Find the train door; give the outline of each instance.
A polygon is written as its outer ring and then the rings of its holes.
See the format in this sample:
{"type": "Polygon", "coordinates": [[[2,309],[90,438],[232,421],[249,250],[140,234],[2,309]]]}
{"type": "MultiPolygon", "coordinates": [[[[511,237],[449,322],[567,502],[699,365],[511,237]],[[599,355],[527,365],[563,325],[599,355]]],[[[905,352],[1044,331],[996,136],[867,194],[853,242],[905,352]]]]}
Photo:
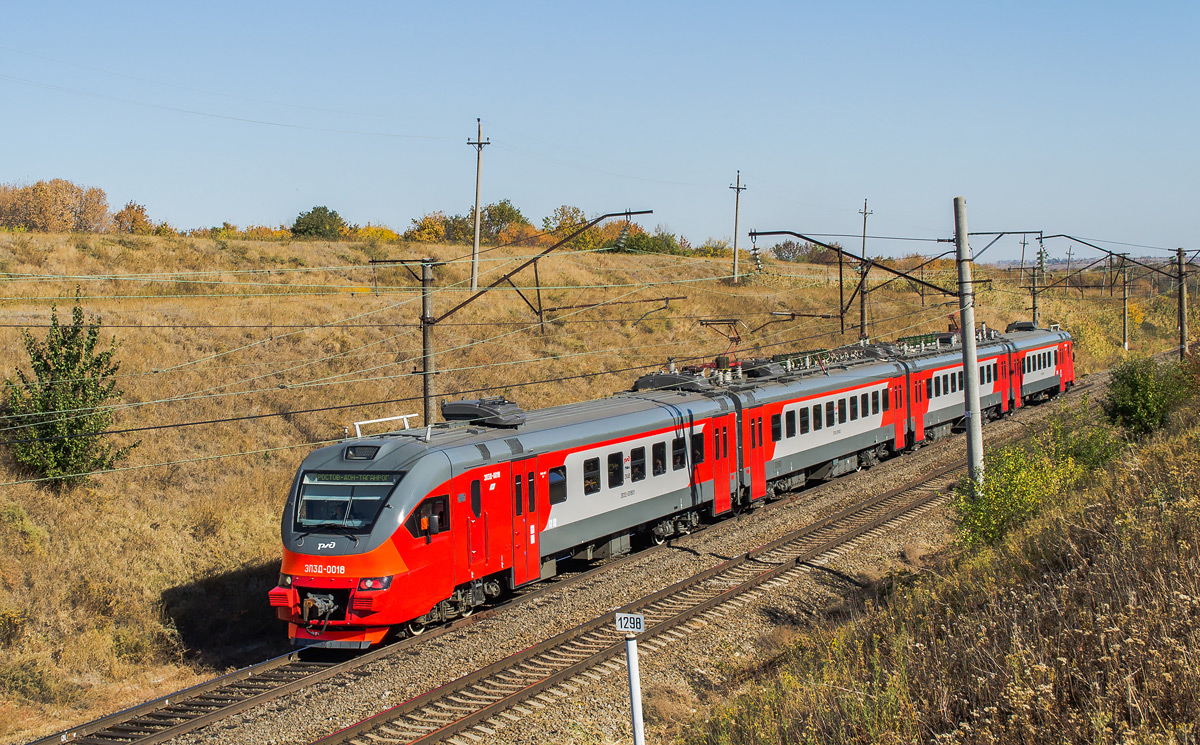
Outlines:
{"type": "Polygon", "coordinates": [[[512,564],[514,576],[514,584],[519,585],[539,578],[540,568],[537,540],[538,525],[537,520],[537,466],[535,457],[513,462],[511,474],[511,496],[513,516],[512,526],[513,536],[513,555],[512,564]]]}
{"type": "Polygon", "coordinates": [[[914,438],[914,443],[924,441],[924,415],[928,408],[928,392],[925,383],[930,379],[927,373],[924,377],[920,375],[913,375],[914,386],[912,414],[914,438]]]}
{"type": "Polygon", "coordinates": [[[894,424],[894,433],[893,446],[896,451],[902,450],[906,444],[908,407],[905,392],[905,381],[907,377],[898,382],[894,379],[889,380],[889,385],[885,393],[885,402],[890,397],[892,408],[892,420],[894,424]]]}
{"type": "Polygon", "coordinates": [[[751,495],[752,500],[761,498],[766,495],[765,475],[765,448],[763,442],[764,427],[763,422],[763,408],[747,411],[748,416],[742,418],[746,425],[743,434],[743,442],[748,445],[751,495]]]}
{"type": "MultiPolygon", "coordinates": [[[[713,514],[719,514],[731,509],[731,492],[734,487],[734,468],[730,462],[730,453],[736,454],[736,446],[730,444],[732,414],[712,419],[713,466],[714,501],[713,514]]],[[[732,429],[736,435],[736,425],[732,429]]]]}
{"type": "Polygon", "coordinates": [[[1020,408],[1023,404],[1023,384],[1025,357],[1021,355],[1012,355],[1012,362],[1010,370],[1011,374],[1011,386],[1014,408],[1020,408]]]}
{"type": "Polygon", "coordinates": [[[995,359],[995,363],[997,372],[995,384],[993,390],[1001,394],[1000,410],[1002,414],[1009,410],[1009,397],[1007,383],[1007,355],[1001,355],[995,359]]]}

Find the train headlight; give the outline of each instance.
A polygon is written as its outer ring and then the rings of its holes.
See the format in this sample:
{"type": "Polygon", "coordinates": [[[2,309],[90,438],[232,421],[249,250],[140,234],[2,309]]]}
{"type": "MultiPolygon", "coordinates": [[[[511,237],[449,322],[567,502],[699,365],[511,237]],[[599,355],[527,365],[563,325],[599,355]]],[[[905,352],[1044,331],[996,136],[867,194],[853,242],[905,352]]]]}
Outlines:
{"type": "Polygon", "coordinates": [[[278,578],[277,584],[281,587],[290,588],[292,585],[293,580],[293,576],[288,574],[283,574],[281,573],[278,578]]]}
{"type": "Polygon", "coordinates": [[[374,578],[364,578],[359,581],[358,590],[385,590],[389,588],[392,582],[393,576],[385,576],[374,578]]]}

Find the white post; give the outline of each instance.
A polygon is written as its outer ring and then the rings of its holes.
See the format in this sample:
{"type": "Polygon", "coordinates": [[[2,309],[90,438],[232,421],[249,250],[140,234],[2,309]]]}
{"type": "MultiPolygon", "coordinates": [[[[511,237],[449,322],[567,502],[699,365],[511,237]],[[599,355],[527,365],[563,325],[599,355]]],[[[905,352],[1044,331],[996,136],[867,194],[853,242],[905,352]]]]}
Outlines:
{"type": "Polygon", "coordinates": [[[644,745],[645,741],[641,705],[640,679],[636,641],[636,635],[628,634],[625,641],[631,705],[631,717],[634,741],[634,745],[644,745]]]}

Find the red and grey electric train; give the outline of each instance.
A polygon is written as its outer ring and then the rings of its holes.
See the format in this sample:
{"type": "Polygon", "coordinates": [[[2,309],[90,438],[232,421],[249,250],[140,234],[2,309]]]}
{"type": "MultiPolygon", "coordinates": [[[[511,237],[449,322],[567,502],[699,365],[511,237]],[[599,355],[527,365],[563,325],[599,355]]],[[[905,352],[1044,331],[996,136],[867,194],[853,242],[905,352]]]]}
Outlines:
{"type": "MultiPolygon", "coordinates": [[[[282,518],[283,559],[278,586],[268,594],[295,645],[366,649],[399,627],[417,634],[426,626],[470,613],[489,598],[554,575],[558,560],[601,558],[628,552],[638,541],[657,541],[689,531],[701,521],[804,484],[873,465],[881,459],[947,435],[965,416],[961,348],[949,341],[918,348],[876,345],[859,348],[858,358],[818,365],[746,361],[730,370],[655,373],[639,379],[632,390],[602,399],[526,412],[502,398],[443,403],[444,424],[360,438],[319,449],[303,459],[282,518]]],[[[1068,332],[1028,328],[978,341],[981,406],[986,417],[995,418],[1036,398],[1056,395],[1074,385],[1073,346],[1068,332]]]]}

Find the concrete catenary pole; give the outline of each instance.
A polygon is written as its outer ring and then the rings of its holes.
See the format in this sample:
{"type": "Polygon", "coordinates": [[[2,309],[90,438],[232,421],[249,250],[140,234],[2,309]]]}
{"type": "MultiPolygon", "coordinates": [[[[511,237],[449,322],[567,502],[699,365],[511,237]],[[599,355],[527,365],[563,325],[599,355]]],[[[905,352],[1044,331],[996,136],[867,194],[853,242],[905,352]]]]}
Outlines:
{"type": "Polygon", "coordinates": [[[960,312],[962,324],[962,352],[964,371],[966,419],[967,425],[967,452],[969,476],[977,491],[982,484],[984,476],[983,465],[982,419],[980,409],[980,388],[974,317],[974,299],[965,200],[962,196],[953,200],[954,208],[955,234],[959,285],[960,312]]]}
{"type": "MultiPolygon", "coordinates": [[[[864,262],[860,270],[861,274],[859,291],[860,295],[860,341],[868,338],[866,317],[867,311],[867,279],[870,266],[870,262],[864,262]]],[[[867,211],[867,200],[864,198],[864,207],[860,212],[863,216],[862,245],[861,256],[866,258],[866,239],[867,219],[874,211],[867,211]]]]}
{"type": "Polygon", "coordinates": [[[1122,260],[1121,268],[1122,272],[1123,296],[1123,350],[1129,351],[1129,294],[1128,271],[1128,266],[1126,262],[1122,260]]]}
{"type": "Polygon", "coordinates": [[[434,321],[433,306],[433,274],[434,258],[424,258],[421,263],[422,277],[422,315],[421,320],[423,352],[422,357],[422,366],[424,417],[424,423],[429,426],[436,422],[435,395],[435,361],[432,344],[432,333],[434,321]]]}
{"type": "Polygon", "coordinates": [[[473,142],[469,140],[467,144],[477,148],[477,172],[474,217],[474,232],[472,254],[470,290],[476,292],[478,285],[478,262],[480,242],[481,216],[481,159],[483,147],[490,144],[490,140],[484,141],[482,137],[481,120],[477,117],[477,140],[473,142]]]}
{"type": "Polygon", "coordinates": [[[736,185],[732,185],[728,188],[735,191],[735,220],[733,240],[733,253],[734,257],[733,272],[733,282],[738,284],[739,278],[739,261],[738,240],[739,226],[740,204],[740,193],[748,188],[740,183],[740,170],[737,171],[736,185]]]}
{"type": "Polygon", "coordinates": [[[1185,360],[1188,352],[1187,303],[1187,275],[1185,269],[1185,254],[1183,248],[1177,248],[1177,258],[1179,285],[1179,329],[1180,351],[1180,361],[1185,360]]]}

